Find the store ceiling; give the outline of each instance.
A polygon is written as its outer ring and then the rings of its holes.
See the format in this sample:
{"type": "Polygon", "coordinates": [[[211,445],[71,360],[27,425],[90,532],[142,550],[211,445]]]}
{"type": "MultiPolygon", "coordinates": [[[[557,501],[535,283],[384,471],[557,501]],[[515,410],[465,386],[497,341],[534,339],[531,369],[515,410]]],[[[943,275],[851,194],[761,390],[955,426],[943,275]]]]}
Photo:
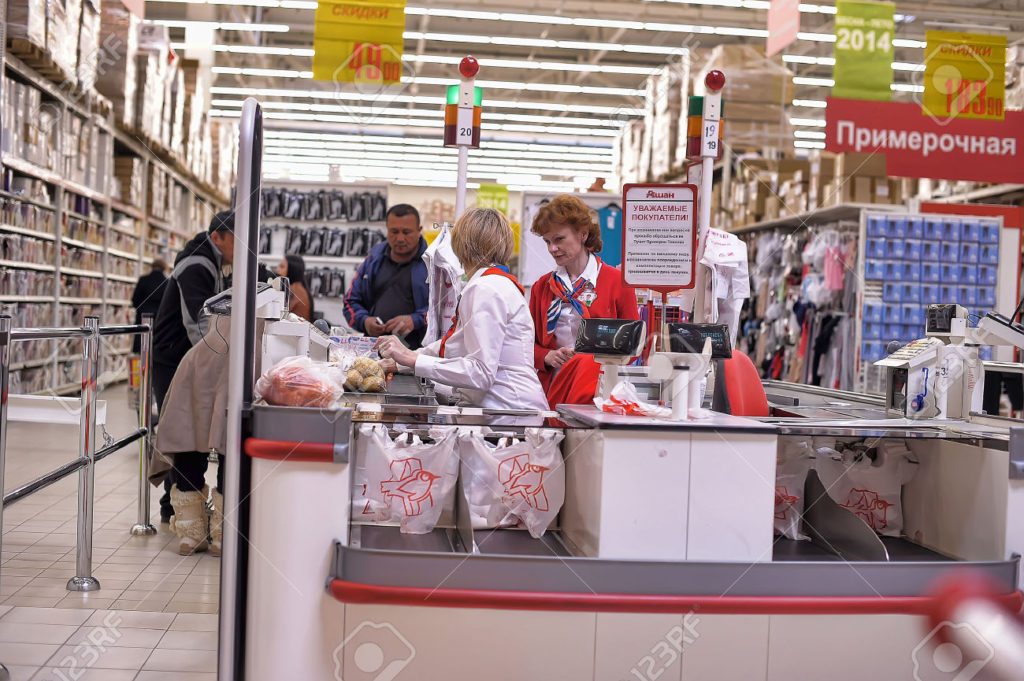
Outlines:
{"type": "MultiPolygon", "coordinates": [[[[477,82],[485,88],[484,148],[473,153],[470,181],[569,189],[610,174],[613,139],[623,122],[641,114],[646,75],[666,63],[690,58],[698,69],[707,49],[726,43],[764,44],[767,0],[507,0],[496,2],[461,0],[408,0],[405,51],[406,83],[386,93],[363,93],[310,79],[315,3],[309,0],[247,0],[216,3],[175,0],[146,2],[147,19],[168,21],[174,43],[184,42],[186,22],[217,22],[249,25],[215,31],[214,109],[217,115],[235,116],[245,95],[255,95],[265,104],[268,120],[268,171],[326,179],[331,165],[342,178],[370,177],[424,184],[454,185],[454,155],[439,148],[443,86],[457,80],[458,59],[470,53],[482,62],[477,82]]],[[[957,6],[947,3],[897,2],[896,68],[897,98],[910,97],[921,76],[925,31],[932,28],[1006,33],[1011,44],[1024,36],[1024,0],[983,1],[957,6]]],[[[813,138],[830,79],[834,4],[801,4],[801,39],[784,50],[782,58],[799,79],[791,116],[799,120],[798,135],[813,138]]]]}

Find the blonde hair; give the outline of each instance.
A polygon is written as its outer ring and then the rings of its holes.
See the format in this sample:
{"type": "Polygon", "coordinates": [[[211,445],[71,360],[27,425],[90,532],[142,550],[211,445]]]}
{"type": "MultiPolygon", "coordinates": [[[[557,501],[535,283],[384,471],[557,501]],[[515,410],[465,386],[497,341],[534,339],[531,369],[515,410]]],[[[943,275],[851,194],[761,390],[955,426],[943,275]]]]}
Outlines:
{"type": "Polygon", "coordinates": [[[603,247],[600,227],[593,219],[591,210],[579,197],[568,194],[562,194],[555,197],[548,203],[543,205],[538,212],[532,225],[531,232],[543,238],[551,231],[563,227],[569,227],[579,236],[585,248],[591,253],[599,253],[603,247]]]}
{"type": "Polygon", "coordinates": [[[514,247],[514,239],[512,230],[508,220],[501,212],[490,208],[470,208],[456,222],[451,232],[452,248],[467,272],[494,264],[507,265],[513,253],[514,247]]]}

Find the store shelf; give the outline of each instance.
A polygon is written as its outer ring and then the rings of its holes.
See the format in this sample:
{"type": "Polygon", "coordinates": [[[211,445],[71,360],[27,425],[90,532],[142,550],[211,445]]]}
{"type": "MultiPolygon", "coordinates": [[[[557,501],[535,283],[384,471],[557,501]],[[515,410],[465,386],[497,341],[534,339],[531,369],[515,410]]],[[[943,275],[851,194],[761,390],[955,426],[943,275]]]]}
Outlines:
{"type": "Polygon", "coordinates": [[[110,279],[121,282],[133,284],[137,282],[137,278],[129,276],[110,273],[105,274],[109,280],[110,279]]]}
{"type": "MultiPolygon", "coordinates": [[[[61,296],[59,300],[60,303],[69,304],[77,304],[98,305],[103,304],[103,300],[100,298],[83,298],[77,297],[61,296]]],[[[46,298],[47,301],[52,301],[52,298],[46,298]]]]}
{"type": "Polygon", "coordinates": [[[174,228],[168,221],[151,216],[146,216],[150,224],[170,233],[175,234],[190,240],[191,236],[187,233],[174,228]]]}
{"type": "Polygon", "coordinates": [[[115,306],[119,306],[132,307],[132,301],[125,299],[113,299],[109,298],[104,302],[108,305],[115,306]]]}
{"type": "Polygon", "coordinates": [[[73,268],[61,267],[61,274],[64,274],[74,276],[84,277],[100,279],[103,277],[103,273],[99,271],[86,270],[73,268]]]}
{"type": "MultiPolygon", "coordinates": [[[[303,260],[308,264],[339,265],[357,265],[362,264],[365,260],[367,256],[310,256],[302,255],[303,260]]],[[[277,263],[285,256],[282,254],[262,254],[258,256],[261,261],[277,263]]]]}
{"type": "Polygon", "coordinates": [[[21,269],[26,269],[49,272],[55,272],[56,268],[51,265],[40,264],[17,261],[5,260],[0,260],[0,266],[21,269]]]}
{"type": "Polygon", "coordinates": [[[57,358],[58,363],[63,363],[81,359],[81,353],[68,353],[63,355],[62,355],[57,358]]]}
{"type": "Polygon", "coordinates": [[[11,364],[8,370],[13,371],[35,368],[47,365],[53,363],[54,359],[51,357],[42,359],[30,360],[11,364]]]}
{"type": "Polygon", "coordinates": [[[110,204],[114,210],[139,220],[144,219],[144,214],[142,210],[134,206],[117,200],[111,199],[110,204]]]}
{"type": "Polygon", "coordinates": [[[887,211],[897,212],[906,210],[904,206],[885,204],[842,204],[835,206],[827,207],[801,214],[763,221],[750,225],[736,227],[726,230],[734,234],[743,234],[777,228],[787,228],[798,229],[806,225],[845,220],[857,220],[862,210],[887,211]]]}
{"type": "Polygon", "coordinates": [[[52,184],[58,185],[76,194],[104,204],[109,203],[109,198],[99,192],[80,184],[65,179],[55,172],[36,165],[23,159],[8,155],[3,155],[2,164],[22,174],[28,175],[52,184]]]}
{"type": "Polygon", "coordinates": [[[136,254],[127,252],[112,248],[108,248],[106,253],[122,258],[133,261],[133,262],[139,260],[136,254]]]}
{"type": "Polygon", "coordinates": [[[27,197],[14,193],[0,190],[0,197],[2,197],[16,201],[29,204],[48,210],[56,212],[57,208],[53,205],[33,198],[27,197]]]}
{"type": "Polygon", "coordinates": [[[121,234],[135,238],[140,238],[141,235],[136,231],[131,230],[121,227],[115,222],[110,224],[110,227],[112,230],[121,234]]]}
{"type": "Polygon", "coordinates": [[[89,217],[73,211],[69,210],[65,210],[64,214],[71,218],[84,221],[102,226],[105,225],[104,221],[96,218],[89,217]]]}
{"type": "Polygon", "coordinates": [[[42,232],[26,228],[18,227],[12,225],[0,224],[0,231],[19,234],[45,240],[52,241],[56,241],[56,236],[51,233],[42,232]]]}
{"type": "Polygon", "coordinates": [[[102,253],[104,250],[103,246],[85,242],[67,237],[61,237],[63,242],[68,245],[93,251],[102,253]]]}
{"type": "Polygon", "coordinates": [[[48,303],[55,302],[53,296],[37,296],[15,295],[0,295],[0,302],[21,302],[44,303],[48,303]]]}

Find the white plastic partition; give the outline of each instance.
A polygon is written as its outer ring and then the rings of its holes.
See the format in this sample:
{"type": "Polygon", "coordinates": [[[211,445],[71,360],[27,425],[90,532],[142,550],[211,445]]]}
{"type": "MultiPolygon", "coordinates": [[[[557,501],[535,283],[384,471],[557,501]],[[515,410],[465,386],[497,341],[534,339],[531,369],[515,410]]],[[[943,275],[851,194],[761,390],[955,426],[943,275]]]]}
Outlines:
{"type": "Polygon", "coordinates": [[[230,335],[229,371],[224,482],[224,531],[223,536],[220,598],[218,679],[225,681],[243,678],[245,603],[245,564],[247,548],[243,542],[248,524],[247,506],[241,496],[242,481],[247,478],[249,470],[248,459],[242,455],[242,414],[252,403],[254,343],[256,250],[249,245],[257,243],[263,143],[261,107],[253,97],[243,103],[240,124],[237,175],[233,205],[235,211],[231,330],[230,335]]]}

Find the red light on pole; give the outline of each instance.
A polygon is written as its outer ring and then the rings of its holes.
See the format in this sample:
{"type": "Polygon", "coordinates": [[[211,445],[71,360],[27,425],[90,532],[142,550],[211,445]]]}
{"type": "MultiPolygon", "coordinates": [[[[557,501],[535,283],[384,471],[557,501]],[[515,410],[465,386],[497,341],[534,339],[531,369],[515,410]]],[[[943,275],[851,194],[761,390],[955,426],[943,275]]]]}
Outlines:
{"type": "Polygon", "coordinates": [[[472,78],[476,76],[479,70],[479,64],[475,58],[471,56],[467,56],[460,62],[459,67],[460,74],[465,78],[472,78]]]}
{"type": "Polygon", "coordinates": [[[708,89],[718,92],[725,86],[725,74],[718,70],[712,70],[705,76],[705,83],[708,89]]]}

